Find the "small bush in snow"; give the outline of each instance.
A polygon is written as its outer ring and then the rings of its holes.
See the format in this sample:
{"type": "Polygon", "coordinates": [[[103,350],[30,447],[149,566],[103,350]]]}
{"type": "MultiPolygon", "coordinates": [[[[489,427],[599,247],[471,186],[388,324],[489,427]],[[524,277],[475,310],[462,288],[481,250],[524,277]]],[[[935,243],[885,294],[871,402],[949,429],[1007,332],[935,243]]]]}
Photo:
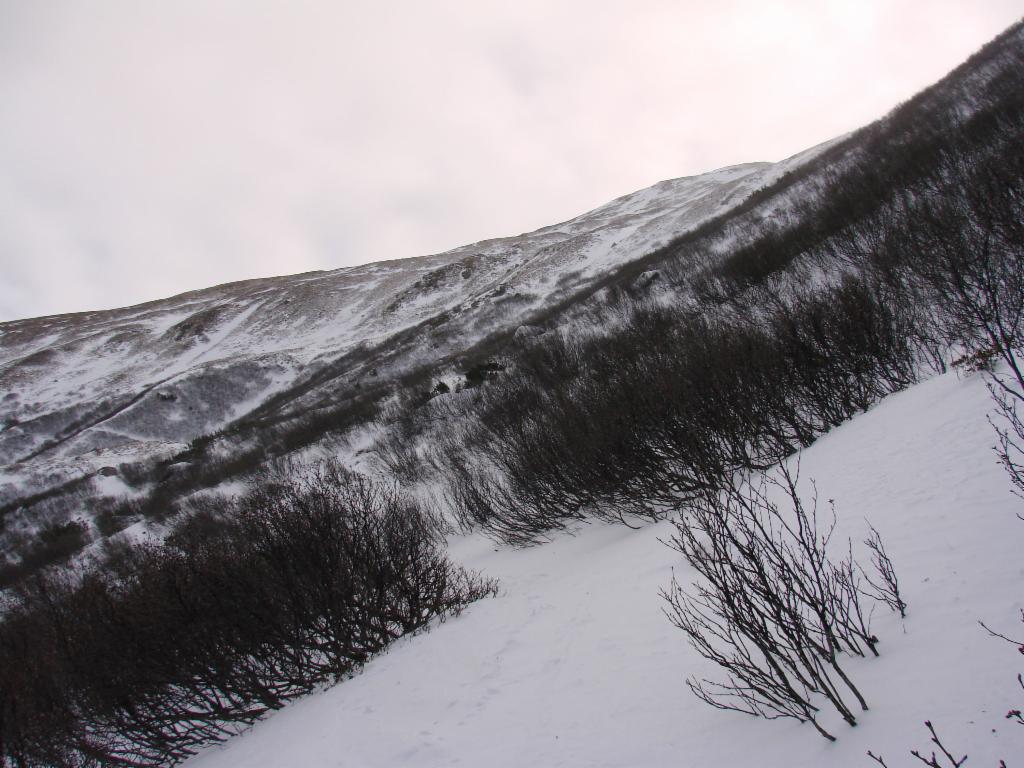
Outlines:
{"type": "MultiPolygon", "coordinates": [[[[967,762],[968,754],[957,759],[941,740],[931,722],[926,720],[925,724],[931,735],[931,743],[938,748],[938,752],[932,750],[927,757],[918,750],[912,750],[911,755],[930,768],[959,768],[967,762]]],[[[882,756],[874,754],[870,749],[866,755],[884,768],[890,768],[882,756]]],[[[1001,768],[1006,768],[1005,763],[1001,761],[1001,768]]]]}
{"type": "MultiPolygon", "coordinates": [[[[857,725],[855,708],[867,710],[867,702],[841,664],[845,656],[877,655],[878,639],[870,629],[870,608],[866,601],[875,591],[864,587],[864,574],[848,545],[846,557],[836,560],[828,551],[836,519],[824,526],[818,517],[816,501],[807,507],[798,495],[795,478],[783,467],[778,476],[758,482],[747,480],[730,482],[696,500],[678,519],[670,545],[684,556],[699,577],[689,592],[675,580],[662,594],[667,603],[666,613],[700,655],[718,665],[727,673],[723,682],[692,678],[687,683],[696,696],[712,706],[771,719],[788,718],[811,723],[825,739],[835,740],[817,719],[821,700],[826,701],[850,726],[857,725]],[[773,491],[787,498],[787,510],[771,498],[773,491]]],[[[882,573],[877,580],[887,585],[890,578],[882,573]]],[[[884,553],[880,538],[875,538],[878,552],[884,553]]]]}

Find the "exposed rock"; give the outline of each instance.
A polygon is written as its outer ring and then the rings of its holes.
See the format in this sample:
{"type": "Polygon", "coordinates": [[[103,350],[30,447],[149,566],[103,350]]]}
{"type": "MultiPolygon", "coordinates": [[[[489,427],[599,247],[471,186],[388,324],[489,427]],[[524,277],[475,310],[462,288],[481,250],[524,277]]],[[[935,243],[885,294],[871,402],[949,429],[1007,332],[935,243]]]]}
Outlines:
{"type": "Polygon", "coordinates": [[[545,333],[545,329],[539,326],[525,325],[520,325],[515,331],[513,335],[513,340],[517,343],[523,344],[545,333]]]}
{"type": "Polygon", "coordinates": [[[176,342],[184,342],[187,346],[197,341],[206,340],[208,331],[216,325],[222,314],[221,307],[214,306],[197,312],[173,326],[166,332],[165,336],[171,338],[176,342]]]}
{"type": "Polygon", "coordinates": [[[163,477],[161,478],[161,482],[166,482],[189,471],[192,465],[190,461],[177,461],[167,466],[163,477]]]}
{"type": "Polygon", "coordinates": [[[660,270],[649,270],[641,273],[636,279],[633,284],[635,288],[644,289],[649,287],[658,280],[660,279],[661,275],[660,270]]]}
{"type": "Polygon", "coordinates": [[[497,378],[498,374],[505,370],[505,366],[499,362],[491,361],[473,366],[464,373],[466,381],[465,388],[473,388],[479,386],[486,382],[497,378]]]}

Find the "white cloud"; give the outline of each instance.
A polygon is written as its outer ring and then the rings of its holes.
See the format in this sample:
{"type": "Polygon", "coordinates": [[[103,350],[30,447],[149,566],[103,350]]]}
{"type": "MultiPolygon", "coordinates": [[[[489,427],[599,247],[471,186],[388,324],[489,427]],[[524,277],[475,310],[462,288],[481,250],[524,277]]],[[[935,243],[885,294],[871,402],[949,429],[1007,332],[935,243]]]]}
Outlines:
{"type": "Polygon", "coordinates": [[[949,0],[817,0],[702,2],[420,2],[362,3],[217,0],[0,2],[0,270],[0,319],[122,305],[226,281],[417,255],[553,223],[647,184],[736,162],[779,159],[872,119],[937,78],[1016,18],[1016,2],[949,0]]]}

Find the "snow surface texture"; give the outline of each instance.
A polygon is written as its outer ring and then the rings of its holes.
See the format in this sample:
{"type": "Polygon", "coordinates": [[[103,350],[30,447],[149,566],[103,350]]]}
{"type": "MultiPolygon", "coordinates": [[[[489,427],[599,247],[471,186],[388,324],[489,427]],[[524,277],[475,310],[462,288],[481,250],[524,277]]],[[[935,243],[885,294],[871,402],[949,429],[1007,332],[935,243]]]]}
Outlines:
{"type": "Polygon", "coordinates": [[[968,752],[971,766],[991,766],[1024,754],[1024,729],[1004,719],[1005,712],[1024,703],[1015,676],[1022,664],[1014,647],[989,637],[976,622],[1020,637],[1021,582],[1024,523],[1014,516],[1022,510],[993,454],[989,396],[980,378],[945,374],[887,399],[872,410],[820,439],[801,456],[801,482],[815,479],[822,505],[834,498],[840,521],[837,537],[863,538],[867,517],[882,533],[910,607],[906,620],[878,611],[873,626],[881,639],[879,659],[849,660],[847,669],[872,706],[854,730],[829,717],[823,723],[840,738],[834,745],[793,721],[770,722],[708,708],[683,685],[687,675],[718,677],[718,670],[697,656],[662,614],[658,592],[675,574],[687,584],[693,572],[660,541],[673,532],[668,522],[636,530],[598,523],[526,551],[500,547],[479,536],[452,539],[452,557],[501,580],[502,596],[481,602],[425,635],[402,640],[353,679],[294,703],[237,738],[193,758],[189,768],[448,766],[749,766],[790,768],[873,765],[865,751],[884,754],[891,768],[917,764],[907,751],[930,747],[923,721],[931,719],[948,746],[959,755],[968,752]]]}

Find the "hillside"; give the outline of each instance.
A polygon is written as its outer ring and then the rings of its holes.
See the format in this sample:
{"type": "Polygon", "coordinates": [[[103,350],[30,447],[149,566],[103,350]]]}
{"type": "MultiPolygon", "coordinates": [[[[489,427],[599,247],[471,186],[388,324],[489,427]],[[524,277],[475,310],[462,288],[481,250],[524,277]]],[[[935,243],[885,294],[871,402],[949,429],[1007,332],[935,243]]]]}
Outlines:
{"type": "Polygon", "coordinates": [[[825,145],[778,164],[748,164],[665,182],[620,198],[569,221],[526,234],[476,243],[437,255],[220,286],[122,310],[39,318],[0,324],[0,506],[10,512],[32,494],[70,486],[125,463],[167,460],[186,450],[191,441],[265,417],[286,420],[367,385],[392,390],[404,374],[464,352],[485,337],[512,332],[526,320],[589,287],[617,267],[668,243],[671,239],[727,212],[755,192],[820,154],[825,145]]]}
{"type": "Polygon", "coordinates": [[[730,765],[865,765],[869,748],[895,768],[929,740],[920,723],[930,717],[950,749],[984,765],[1022,753],[1014,648],[978,626],[980,620],[1010,639],[1021,634],[1019,545],[1024,459],[1024,24],[1015,24],[942,80],[875,123],[777,164],[748,164],[658,184],[553,227],[422,258],[228,285],[123,310],[20,321],[0,326],[4,418],[0,455],[0,749],[4,766],[92,766],[397,764],[730,765]]]}
{"type": "Polygon", "coordinates": [[[88,469],[123,456],[144,456],[148,450],[172,450],[241,418],[277,392],[288,390],[328,362],[360,346],[384,345],[396,334],[444,316],[446,348],[434,344],[401,366],[438,359],[547,306],[597,279],[613,267],[655,249],[737,204],[823,150],[822,146],[780,164],[752,163],[665,182],[620,198],[571,220],[526,234],[476,243],[441,254],[313,273],[230,284],[121,310],[31,319],[0,324],[0,384],[6,392],[1,409],[0,462],[21,468],[37,459],[56,457],[88,469]]]}
{"type": "Polygon", "coordinates": [[[1003,719],[1006,711],[1020,706],[1015,649],[986,635],[976,621],[1019,635],[1015,619],[1023,605],[1019,591],[1006,588],[1020,581],[1021,508],[990,448],[989,397],[979,376],[960,377],[952,372],[895,395],[817,442],[799,457],[805,493],[814,479],[821,499],[834,499],[843,536],[863,537],[867,518],[881,531],[898,569],[909,607],[907,619],[877,614],[881,657],[860,662],[852,669],[872,707],[855,730],[836,722],[838,741],[829,745],[806,726],[761,721],[705,707],[684,686],[688,675],[716,676],[716,670],[698,657],[665,618],[658,592],[675,576],[685,582],[696,576],[662,541],[673,533],[668,522],[633,530],[610,524],[587,525],[544,546],[525,550],[498,548],[481,536],[452,539],[449,550],[462,562],[500,578],[501,593],[421,636],[402,642],[350,681],[292,705],[240,737],[187,763],[196,768],[257,768],[288,765],[415,766],[737,766],[755,763],[766,768],[848,768],[871,765],[865,751],[881,752],[892,766],[914,764],[907,751],[928,746],[923,720],[932,719],[953,750],[970,753],[970,765],[989,765],[1024,754],[1024,730],[1003,719]]]}
{"type": "MultiPolygon", "coordinates": [[[[439,378],[454,385],[476,367],[517,355],[515,334],[522,325],[526,334],[619,322],[621,296],[682,306],[728,287],[713,282],[723,277],[736,283],[735,266],[754,244],[803,227],[802,243],[784,244],[756,257],[756,274],[741,279],[731,293],[786,267],[796,251],[828,237],[828,229],[865,216],[878,195],[910,182],[917,157],[943,135],[1001,109],[1020,59],[1021,27],[1009,31],[943,80],[875,124],[776,164],[754,163],[656,184],[571,220],[527,234],[473,244],[441,254],[337,270],[226,285],[125,309],[0,323],[0,514],[5,519],[4,550],[14,555],[38,529],[96,515],[82,497],[149,494],[162,485],[149,511],[329,438],[346,440],[388,405],[429,391],[439,378]],[[835,210],[821,211],[820,199],[834,200],[835,210]]],[[[835,259],[822,270],[836,274],[835,259]]]]}

